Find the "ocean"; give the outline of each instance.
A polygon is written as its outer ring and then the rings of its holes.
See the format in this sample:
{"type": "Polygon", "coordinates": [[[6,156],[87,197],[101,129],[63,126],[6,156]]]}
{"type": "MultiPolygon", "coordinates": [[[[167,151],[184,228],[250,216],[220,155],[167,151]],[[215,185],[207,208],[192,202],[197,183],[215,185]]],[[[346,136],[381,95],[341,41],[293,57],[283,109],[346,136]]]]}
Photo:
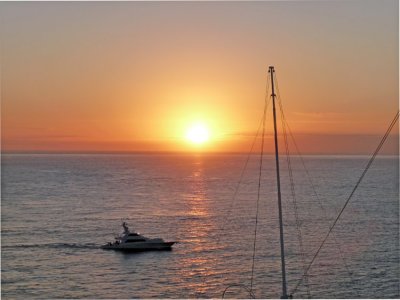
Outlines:
{"type": "MultiPolygon", "coordinates": [[[[263,163],[260,197],[258,199],[259,171],[259,156],[251,155],[246,166],[247,155],[234,154],[114,154],[2,154],[1,249],[1,292],[3,299],[66,298],[221,298],[224,291],[227,298],[250,298],[248,291],[251,285],[255,298],[279,298],[281,294],[281,282],[275,168],[274,157],[266,156],[263,163]],[[101,250],[99,247],[121,232],[121,221],[126,221],[131,229],[149,237],[160,237],[166,240],[179,241],[171,251],[128,253],[101,250]],[[257,234],[254,233],[258,200],[257,234]]],[[[294,293],[293,297],[334,298],[399,298],[399,162],[397,157],[377,157],[310,269],[309,274],[294,293]]],[[[288,292],[292,292],[302,276],[304,264],[309,263],[360,176],[369,158],[365,156],[304,156],[305,170],[298,156],[291,158],[295,192],[295,205],[293,202],[285,157],[281,158],[283,214],[288,292]]]]}

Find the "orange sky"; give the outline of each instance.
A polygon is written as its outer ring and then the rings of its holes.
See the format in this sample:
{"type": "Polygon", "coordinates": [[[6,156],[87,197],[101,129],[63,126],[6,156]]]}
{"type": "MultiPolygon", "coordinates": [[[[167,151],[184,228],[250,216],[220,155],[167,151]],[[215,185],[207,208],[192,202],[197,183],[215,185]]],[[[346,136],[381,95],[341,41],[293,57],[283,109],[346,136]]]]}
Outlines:
{"type": "MultiPolygon", "coordinates": [[[[371,153],[379,141],[398,108],[398,2],[383,1],[228,2],[95,2],[91,3],[75,2],[0,3],[2,136],[2,151],[16,152],[167,151],[248,151],[262,114],[268,66],[274,64],[287,119],[304,153],[371,153]],[[194,122],[204,122],[210,129],[210,139],[205,145],[195,146],[185,140],[185,132],[194,122]]],[[[397,139],[392,136],[390,150],[397,149],[397,139]]]]}

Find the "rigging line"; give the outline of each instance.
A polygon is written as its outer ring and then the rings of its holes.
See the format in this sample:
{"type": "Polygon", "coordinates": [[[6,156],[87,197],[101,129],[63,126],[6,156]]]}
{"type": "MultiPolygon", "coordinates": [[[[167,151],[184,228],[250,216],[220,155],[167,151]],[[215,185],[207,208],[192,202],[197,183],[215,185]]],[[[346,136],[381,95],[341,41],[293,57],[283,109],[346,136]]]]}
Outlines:
{"type": "MultiPolygon", "coordinates": [[[[286,134],[286,130],[284,126],[284,119],[282,119],[282,124],[284,135],[285,144],[286,152],[286,160],[289,172],[290,184],[291,193],[292,197],[292,202],[294,211],[296,227],[297,235],[298,243],[299,241],[300,254],[304,270],[307,268],[305,253],[303,244],[303,240],[301,232],[301,223],[299,219],[298,210],[296,201],[296,197],[294,185],[293,175],[290,157],[289,147],[286,134]]],[[[308,277],[305,277],[304,282],[305,280],[305,285],[307,290],[307,294],[308,298],[311,298],[310,288],[308,282],[308,277]]]]}
{"type": "MultiPolygon", "coordinates": [[[[233,207],[233,205],[235,201],[241,184],[250,159],[252,153],[261,129],[261,127],[263,123],[263,118],[265,117],[262,117],[259,123],[259,125],[256,133],[253,140],[252,144],[248,153],[247,156],[244,166],[241,171],[238,182],[237,182],[232,200],[228,209],[228,212],[224,222],[220,229],[221,233],[222,232],[227,224],[229,219],[229,215],[231,214],[233,207]]],[[[268,94],[268,92],[269,86],[267,82],[266,89],[266,94],[268,94]]],[[[221,235],[217,240],[217,245],[221,239],[221,235]]],[[[267,106],[270,105],[268,101],[267,106]]]]}
{"type": "MultiPolygon", "coordinates": [[[[258,128],[253,140],[252,144],[248,153],[247,156],[244,166],[241,171],[241,173],[239,179],[235,188],[234,194],[231,201],[230,206],[228,209],[227,218],[226,216],[225,221],[221,227],[220,231],[223,231],[228,221],[230,215],[232,211],[234,202],[235,202],[238,192],[244,176],[245,171],[249,162],[251,154],[252,154],[257,139],[259,135],[260,130],[263,123],[264,116],[263,116],[260,121],[258,128]]],[[[266,89],[266,95],[268,95],[269,85],[268,81],[267,80],[266,89]]],[[[217,244],[218,243],[221,237],[220,236],[217,240],[217,244]]],[[[267,103],[267,108],[269,104],[269,100],[267,103]]],[[[266,96],[265,101],[268,97],[266,96]]]]}
{"type": "Polygon", "coordinates": [[[253,252],[252,261],[251,275],[250,284],[250,293],[252,293],[253,289],[254,270],[255,262],[256,249],[257,233],[258,222],[259,206],[260,194],[261,188],[262,170],[264,150],[265,133],[266,125],[266,115],[270,98],[268,96],[268,79],[267,81],[267,86],[265,98],[264,103],[264,109],[262,123],[261,147],[260,156],[259,175],[257,195],[256,208],[255,226],[254,233],[253,252]]]}
{"type": "MultiPolygon", "coordinates": [[[[260,120],[258,128],[249,151],[243,168],[242,168],[240,176],[233,195],[232,200],[228,209],[228,212],[221,227],[220,228],[220,232],[222,232],[227,224],[230,220],[229,216],[231,215],[236,198],[241,184],[244,176],[245,170],[246,170],[252,153],[261,129],[261,127],[263,123],[264,115],[260,120]]],[[[267,81],[265,89],[265,100],[267,108],[268,108],[270,101],[268,101],[269,82],[267,81]]],[[[216,242],[216,245],[219,245],[220,241],[221,241],[222,235],[218,235],[216,242]]],[[[203,285],[205,282],[206,278],[207,277],[203,276],[203,285]]],[[[254,298],[254,294],[253,296],[251,291],[249,295],[253,298],[254,298]]]]}
{"type": "MultiPolygon", "coordinates": [[[[247,157],[243,168],[242,168],[240,176],[237,184],[235,190],[233,197],[225,217],[222,225],[219,230],[222,233],[225,227],[228,223],[230,221],[230,216],[232,212],[234,204],[235,201],[239,190],[239,188],[243,179],[245,171],[249,162],[251,154],[252,154],[254,147],[260,131],[262,123],[262,119],[261,119],[256,133],[253,140],[251,147],[247,155],[247,157]]],[[[222,236],[221,233],[217,238],[215,245],[218,246],[221,240],[222,236]]],[[[208,276],[203,276],[203,284],[205,284],[206,278],[208,276]]]]}
{"type": "MultiPolygon", "coordinates": [[[[222,232],[227,224],[229,220],[229,215],[231,214],[233,207],[233,205],[235,201],[241,184],[246,170],[257,139],[263,122],[261,118],[258,129],[252,143],[252,145],[247,155],[246,160],[244,166],[241,171],[238,182],[235,188],[234,194],[229,209],[228,207],[228,212],[224,222],[220,229],[220,232],[222,232]]],[[[219,237],[217,241],[217,243],[218,243],[221,237],[219,237]]]]}
{"type": "MultiPolygon", "coordinates": [[[[278,102],[280,110],[281,116],[281,120],[284,137],[285,148],[286,156],[286,160],[288,168],[290,181],[291,193],[292,198],[292,202],[294,209],[295,220],[296,226],[296,230],[297,232],[299,245],[301,258],[304,270],[305,271],[307,266],[301,230],[301,223],[299,219],[298,212],[297,202],[296,201],[295,188],[292,169],[290,155],[289,145],[288,141],[286,128],[285,124],[286,122],[284,114],[283,109],[282,101],[280,97],[278,97],[278,102]]],[[[311,295],[309,286],[308,277],[305,277],[305,284],[308,298],[311,298],[311,295]]]]}
{"type": "Polygon", "coordinates": [[[322,242],[316,253],[314,254],[313,258],[309,264],[306,271],[295,287],[292,293],[295,293],[297,289],[302,282],[304,277],[307,273],[318,255],[336,224],[355,192],[368,170],[372,164],[376,156],[379,152],[381,148],[386,140],[393,127],[397,121],[399,117],[399,111],[397,111],[395,117],[391,122],[387,130],[374,152],[361,175],[352,191],[346,201],[340,212],[336,218],[330,229],[325,237],[322,242]]]}
{"type": "Polygon", "coordinates": [[[222,299],[225,299],[225,295],[228,290],[233,287],[237,287],[243,289],[247,291],[252,299],[255,299],[255,296],[250,289],[246,286],[242,284],[232,284],[228,286],[227,286],[223,292],[222,297],[222,299]]]}
{"type": "MultiPolygon", "coordinates": [[[[311,186],[313,193],[317,200],[318,204],[322,211],[325,219],[328,219],[328,215],[324,206],[323,205],[321,200],[316,191],[316,188],[312,181],[311,176],[308,171],[306,167],[305,162],[301,153],[297,145],[297,143],[291,130],[289,125],[286,120],[286,125],[288,129],[290,135],[295,146],[298,155],[302,164],[308,180],[311,186]]],[[[338,249],[341,258],[344,264],[346,270],[350,277],[353,278],[353,273],[350,269],[347,263],[339,242],[337,241],[336,234],[335,235],[333,231],[332,233],[332,237],[336,246],[338,249]]]]}
{"type": "MultiPolygon", "coordinates": [[[[321,200],[316,191],[315,185],[314,185],[305,163],[303,156],[300,151],[295,138],[289,125],[285,117],[285,122],[293,142],[298,155],[299,155],[302,165],[306,174],[306,176],[311,186],[313,193],[317,200],[318,204],[322,211],[325,219],[329,219],[325,208],[323,205],[321,200]]],[[[339,242],[337,240],[336,235],[332,232],[332,237],[335,244],[338,249],[339,254],[344,264],[346,270],[350,277],[350,278],[354,278],[353,277],[352,273],[347,263],[339,242]]],[[[278,82],[276,79],[276,83],[278,98],[281,101],[280,93],[279,88],[278,82]]]]}

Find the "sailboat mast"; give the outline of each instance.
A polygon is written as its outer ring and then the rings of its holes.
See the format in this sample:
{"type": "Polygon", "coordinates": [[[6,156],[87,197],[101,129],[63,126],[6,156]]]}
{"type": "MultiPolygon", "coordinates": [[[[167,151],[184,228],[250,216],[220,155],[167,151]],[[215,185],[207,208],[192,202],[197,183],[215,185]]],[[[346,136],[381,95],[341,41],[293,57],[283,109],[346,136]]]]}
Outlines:
{"type": "Polygon", "coordinates": [[[271,78],[272,93],[273,111],[274,129],[275,151],[276,164],[277,186],[278,201],[279,219],[280,239],[281,261],[282,283],[282,299],[288,299],[286,283],[285,258],[284,244],[283,231],[282,209],[281,198],[280,179],[279,156],[278,147],[277,126],[276,117],[275,98],[276,96],[274,90],[274,67],[270,65],[269,71],[271,78]]]}

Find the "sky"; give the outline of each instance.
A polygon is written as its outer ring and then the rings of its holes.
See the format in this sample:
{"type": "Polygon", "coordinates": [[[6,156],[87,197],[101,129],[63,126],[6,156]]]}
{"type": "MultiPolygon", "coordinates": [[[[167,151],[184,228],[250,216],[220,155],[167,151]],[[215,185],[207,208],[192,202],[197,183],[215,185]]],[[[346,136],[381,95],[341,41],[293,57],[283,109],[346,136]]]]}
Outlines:
{"type": "MultiPolygon", "coordinates": [[[[0,2],[2,152],[114,152],[179,151],[248,152],[262,117],[269,66],[274,65],[286,118],[303,153],[316,154],[367,154],[373,152],[399,107],[399,1],[383,0],[348,1],[173,2],[0,2]],[[208,129],[209,141],[199,144],[186,139],[187,131],[196,124],[202,124],[208,129]]],[[[383,150],[389,153],[398,150],[398,128],[383,150]]],[[[272,150],[271,126],[267,125],[267,150],[272,150]]]]}

